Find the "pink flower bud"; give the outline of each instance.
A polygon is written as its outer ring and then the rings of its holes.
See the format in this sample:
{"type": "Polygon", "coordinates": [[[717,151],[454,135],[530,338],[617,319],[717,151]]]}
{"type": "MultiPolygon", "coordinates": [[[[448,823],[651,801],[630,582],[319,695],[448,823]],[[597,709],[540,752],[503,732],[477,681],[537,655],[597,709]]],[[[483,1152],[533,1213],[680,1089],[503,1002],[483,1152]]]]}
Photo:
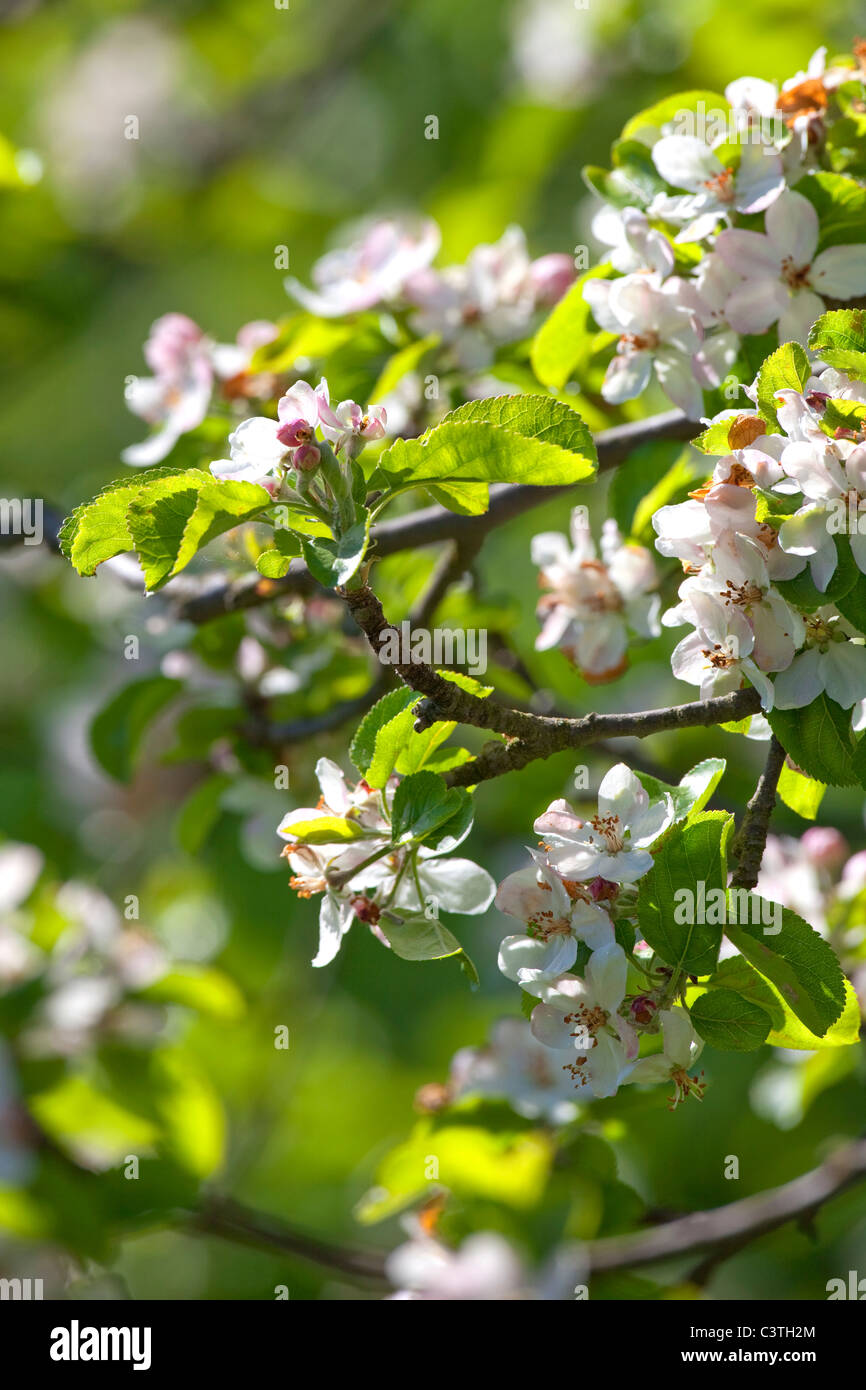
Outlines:
{"type": "Polygon", "coordinates": [[[277,431],[277,438],[279,442],[289,448],[296,448],[303,445],[308,445],[314,436],[313,428],[305,418],[297,418],[282,423],[277,431]]]}
{"type": "Polygon", "coordinates": [[[530,267],[530,276],[538,303],[553,305],[560,300],[575,279],[575,270],[571,257],[562,253],[554,253],[542,257],[533,262],[530,267]]]}
{"type": "Polygon", "coordinates": [[[810,861],[816,866],[832,870],[838,869],[848,856],[849,848],[844,836],[835,828],[814,826],[808,829],[801,838],[801,846],[810,861]]]}
{"type": "Polygon", "coordinates": [[[321,451],[313,444],[304,444],[296,450],[292,460],[295,468],[304,471],[312,471],[318,467],[321,457],[321,451]]]}

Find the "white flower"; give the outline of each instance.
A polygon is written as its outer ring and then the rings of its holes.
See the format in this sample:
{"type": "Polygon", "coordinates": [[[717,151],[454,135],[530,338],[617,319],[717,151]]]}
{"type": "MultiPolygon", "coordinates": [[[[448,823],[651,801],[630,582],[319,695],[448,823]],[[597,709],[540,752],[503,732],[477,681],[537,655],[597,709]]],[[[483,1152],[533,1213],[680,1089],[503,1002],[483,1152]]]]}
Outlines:
{"type": "Polygon", "coordinates": [[[792,340],[807,341],[809,328],[825,307],[822,295],[843,301],[866,293],[866,246],[858,244],[834,246],[816,255],[820,231],[818,215],[810,201],[794,190],[787,190],[768,208],[765,220],[766,234],[740,229],[723,229],[715,243],[715,253],[744,278],[741,286],[733,290],[724,309],[731,327],[740,333],[761,334],[777,321],[780,342],[792,340]]]}
{"type": "Polygon", "coordinates": [[[703,1098],[704,1087],[697,1077],[689,1076],[689,1071],[701,1054],[704,1044],[694,1029],[687,1010],[678,1005],[659,1013],[663,1031],[663,1052],[636,1061],[624,1080],[629,1083],[648,1084],[673,1080],[675,1086],[672,1108],[692,1094],[699,1099],[703,1098]]]}
{"type": "Polygon", "coordinates": [[[505,1018],[498,1021],[491,1031],[489,1043],[483,1048],[461,1048],[452,1059],[448,1087],[452,1099],[456,1101],[466,1096],[486,1096],[506,1099],[517,1113],[531,1119],[540,1118],[557,1125],[568,1123],[577,1115],[572,1077],[558,1065],[550,1050],[536,1040],[526,1019],[505,1018]]]}
{"type": "Polygon", "coordinates": [[[657,583],[652,555],[643,547],[623,540],[614,521],[605,521],[602,538],[602,560],[598,560],[583,508],[574,509],[571,520],[572,550],[560,533],[543,533],[532,538],[532,560],[541,570],[541,582],[548,591],[539,602],[537,611],[544,624],[535,644],[538,651],[562,646],[589,681],[607,681],[625,669],[629,631],[645,637],[658,635],[659,598],[649,592],[657,583]]]}
{"type": "Polygon", "coordinates": [[[775,680],[775,705],[782,709],[803,708],[824,693],[845,709],[849,709],[863,696],[866,689],[866,647],[860,642],[847,640],[839,620],[833,616],[833,610],[824,609],[806,617],[806,647],[775,680]]]}
{"type": "Polygon", "coordinates": [[[613,1096],[629,1069],[630,1060],[637,1055],[638,1039],[633,1028],[617,1012],[624,1000],[628,967],[625,954],[619,945],[611,944],[593,952],[587,965],[585,979],[568,974],[561,976],[545,988],[542,1002],[532,1011],[531,1024],[533,1035],[545,1046],[558,1053],[578,1057],[573,1061],[563,1060],[563,1067],[573,1078],[575,1087],[597,1098],[613,1096]]]}
{"type": "Polygon", "coordinates": [[[328,406],[328,383],[322,380],[316,389],[303,380],[295,383],[278,402],[278,418],[252,417],[243,420],[229,436],[230,459],[211,462],[211,471],[218,480],[243,480],[267,486],[273,491],[283,470],[292,465],[301,469],[315,467],[321,455],[315,443],[315,431],[319,421],[320,409],[328,406]]]}
{"type": "Polygon", "coordinates": [[[673,271],[675,258],[672,246],[664,235],[651,227],[647,215],[632,206],[619,210],[604,205],[594,216],[591,226],[593,235],[600,241],[612,248],[609,260],[614,269],[624,274],[640,271],[654,271],[662,281],[673,271]]]}
{"type": "MultiPolygon", "coordinates": [[[[851,441],[830,439],[822,434],[820,439],[792,443],[782,453],[782,465],[789,476],[795,479],[807,500],[805,505],[783,523],[779,531],[779,544],[786,553],[807,557],[816,586],[823,592],[836,569],[838,554],[834,540],[840,509],[844,519],[850,496],[859,506],[859,500],[866,492],[866,445],[853,445],[851,441]]],[[[858,525],[849,536],[852,555],[860,571],[866,574],[866,533],[861,532],[858,525]]]]}
{"type": "Polygon", "coordinates": [[[602,396],[612,404],[620,404],[641,394],[647,387],[654,371],[661,388],[690,418],[699,418],[703,407],[702,390],[694,376],[692,362],[702,343],[703,331],[695,311],[680,300],[685,282],[673,276],[662,284],[652,275],[633,274],[614,281],[594,279],[585,282],[583,293],[600,327],[618,336],[616,353],[607,370],[602,387],[602,396]]]}
{"type": "MultiPolygon", "coordinates": [[[[328,759],[320,759],[315,768],[323,796],[315,808],[299,808],[283,818],[276,832],[288,842],[283,852],[294,874],[289,884],[303,899],[322,892],[319,948],[312,965],[322,967],[333,960],[356,916],[367,924],[385,945],[389,944],[378,924],[384,910],[402,918],[424,914],[432,902],[438,910],[470,916],[487,911],[497,888],[491,876],[473,861],[446,857],[471,830],[471,819],[458,836],[445,835],[436,845],[413,846],[393,845],[389,811],[398,780],[393,778],[384,792],[373,790],[363,780],[352,786],[347,783],[341,769],[328,759]],[[350,841],[341,840],[336,826],[334,841],[305,843],[306,834],[297,834],[301,825],[332,817],[356,825],[360,834],[350,841]]],[[[332,827],[324,826],[321,834],[328,835],[332,827]]]]}
{"type": "Polygon", "coordinates": [[[430,264],[440,245],[439,228],[429,219],[384,219],[367,226],[357,240],[347,247],[331,251],[314,265],[312,274],[315,290],[308,290],[293,277],[285,281],[287,291],[312,313],[326,318],[355,313],[401,297],[407,280],[430,264]]]}
{"type": "Polygon", "coordinates": [[[210,346],[200,327],[185,315],[172,313],[165,315],[154,323],[144,350],[144,356],[155,373],[153,377],[129,379],[125,394],[126,403],[131,411],[157,428],[146,440],[123,451],[121,457],[128,464],[142,467],[157,464],[167,456],[182,434],[194,429],[204,421],[210,402],[214,377],[210,346]]]}
{"type": "Polygon", "coordinates": [[[652,148],[652,157],[656,168],[666,182],[677,188],[689,190],[688,194],[679,196],[657,195],[650,208],[650,216],[685,225],[676,240],[700,240],[711,233],[720,219],[734,213],[756,213],[768,207],[785,187],[781,158],[768,146],[761,143],[743,143],[738,168],[724,166],[711,148],[697,137],[680,134],[663,136],[652,148]]]}
{"type": "Polygon", "coordinates": [[[586,880],[598,877],[619,884],[635,882],[652,867],[653,860],[646,847],[654,842],[673,820],[674,810],[669,794],[652,803],[637,776],[624,764],[618,764],[607,773],[599,788],[597,816],[586,822],[577,817],[565,800],[555,801],[535,823],[534,829],[546,842],[549,861],[563,877],[586,880]]]}
{"type": "Polygon", "coordinates": [[[536,868],[521,870],[509,876],[500,886],[495,900],[499,910],[526,923],[529,929],[526,934],[508,936],[501,942],[498,963],[501,972],[529,993],[539,996],[546,982],[570,969],[575,962],[579,941],[595,950],[614,941],[614,928],[608,913],[592,899],[589,892],[573,881],[565,882],[537,851],[530,851],[536,868]]]}
{"type": "Polygon", "coordinates": [[[436,334],[453,349],[458,364],[468,370],[479,370],[489,366],[499,345],[515,341],[529,333],[536,306],[538,290],[534,282],[524,232],[513,225],[506,230],[499,242],[475,247],[464,265],[448,267],[440,271],[429,270],[414,277],[406,288],[407,297],[418,308],[412,319],[413,329],[421,335],[436,334]]]}
{"type": "Polygon", "coordinates": [[[419,1225],[413,1239],[394,1250],[386,1259],[386,1271],[390,1280],[400,1291],[395,1297],[399,1299],[411,1298],[430,1301],[491,1301],[522,1297],[526,1283],[526,1277],[522,1264],[504,1237],[493,1232],[477,1232],[467,1238],[458,1250],[454,1250],[423,1230],[419,1225]]]}
{"type": "Polygon", "coordinates": [[[737,609],[729,609],[705,593],[696,590],[690,596],[690,604],[698,621],[697,629],[682,640],[674,650],[671,660],[673,674],[679,679],[698,686],[703,700],[734,692],[742,687],[744,676],[760,691],[763,708],[768,710],[773,707],[773,685],[751,657],[755,642],[754,634],[745,615],[737,609]]]}

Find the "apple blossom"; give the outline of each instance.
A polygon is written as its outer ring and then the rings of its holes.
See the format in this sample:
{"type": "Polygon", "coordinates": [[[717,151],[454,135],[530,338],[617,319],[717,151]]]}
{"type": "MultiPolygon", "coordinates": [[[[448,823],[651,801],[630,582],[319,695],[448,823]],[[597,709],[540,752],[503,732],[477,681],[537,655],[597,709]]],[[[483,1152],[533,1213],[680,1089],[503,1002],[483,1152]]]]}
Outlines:
{"type": "Polygon", "coordinates": [[[611,679],[625,669],[629,632],[645,637],[658,635],[659,597],[650,592],[656,585],[655,567],[650,552],[634,542],[623,542],[614,520],[604,522],[601,545],[602,559],[598,558],[583,508],[576,508],[571,517],[572,549],[560,533],[542,533],[532,538],[532,562],[541,569],[540,582],[547,591],[538,603],[537,614],[544,624],[535,644],[538,651],[560,646],[591,683],[611,679]]]}
{"type": "Polygon", "coordinates": [[[650,207],[650,215],[685,226],[677,236],[677,241],[699,241],[712,232],[719,220],[735,213],[757,213],[767,208],[784,189],[784,176],[781,159],[770,147],[762,143],[743,143],[740,147],[740,160],[736,168],[724,165],[710,146],[697,137],[683,134],[663,135],[652,148],[653,161],[661,177],[676,188],[689,190],[685,195],[657,195],[650,207]]]}
{"type": "Polygon", "coordinates": [[[649,848],[673,820],[673,807],[668,793],[653,802],[637,777],[625,764],[618,764],[606,774],[599,787],[597,815],[586,821],[579,818],[565,800],[556,800],[534,824],[535,831],[544,838],[550,864],[563,876],[584,880],[598,877],[619,884],[633,884],[653,866],[649,848]]]}
{"type": "Polygon", "coordinates": [[[715,253],[743,278],[743,284],[733,290],[724,309],[730,326],[739,333],[762,333],[778,321],[779,342],[794,340],[805,342],[811,325],[824,310],[824,296],[845,301],[866,293],[866,248],[862,245],[836,245],[816,255],[820,233],[819,217],[812,203],[798,192],[786,189],[766,211],[764,233],[736,228],[723,229],[714,243],[715,253]]]}
{"type": "Polygon", "coordinates": [[[702,408],[702,391],[694,376],[692,362],[701,347],[703,332],[697,313],[678,298],[685,283],[674,276],[661,283],[653,275],[633,274],[614,281],[594,279],[585,282],[583,293],[599,326],[618,337],[616,353],[607,370],[602,387],[602,396],[612,404],[619,404],[640,394],[646,389],[654,372],[661,388],[690,418],[699,418],[702,408]]]}
{"type": "Polygon", "coordinates": [[[577,1112],[572,1077],[558,1065],[549,1048],[536,1040],[526,1019],[503,1018],[493,1026],[487,1046],[479,1048],[462,1048],[452,1058],[447,1089],[452,1102],[457,1102],[466,1097],[479,1096],[505,1099],[517,1113],[531,1119],[541,1118],[553,1124],[564,1124],[575,1118],[577,1112]]]}
{"type": "Polygon", "coordinates": [[[634,1029],[618,1012],[625,996],[628,961],[621,947],[614,943],[593,952],[586,967],[585,978],[564,974],[545,986],[541,1002],[533,1011],[530,1022],[533,1035],[554,1052],[567,1055],[580,1054],[575,1061],[562,1061],[563,1069],[570,1074],[579,1093],[585,1088],[588,1095],[600,1098],[614,1095],[629,1069],[631,1060],[637,1055],[638,1038],[634,1029]]]}
{"type": "Polygon", "coordinates": [[[182,434],[194,429],[204,420],[210,404],[214,375],[209,342],[197,324],[185,315],[171,312],[154,322],[144,349],[145,358],[155,375],[148,378],[131,377],[127,385],[125,396],[129,409],[156,428],[147,439],[124,450],[121,456],[124,462],[137,467],[151,466],[160,462],[168,455],[182,434]]]}
{"type": "Polygon", "coordinates": [[[313,314],[326,318],[356,313],[399,298],[403,293],[407,280],[430,264],[440,245],[440,231],[432,220],[416,218],[389,218],[376,221],[363,227],[357,240],[345,247],[330,252],[314,264],[312,276],[315,287],[312,291],[290,276],[285,283],[287,291],[313,314]]]}
{"type": "Polygon", "coordinates": [[[687,1010],[679,1006],[660,1011],[658,1016],[663,1032],[663,1052],[637,1060],[623,1080],[628,1083],[647,1084],[674,1081],[674,1092],[670,1108],[674,1108],[689,1096],[702,1099],[706,1087],[697,1076],[689,1076],[689,1071],[701,1054],[704,1044],[695,1031],[687,1010]]]}

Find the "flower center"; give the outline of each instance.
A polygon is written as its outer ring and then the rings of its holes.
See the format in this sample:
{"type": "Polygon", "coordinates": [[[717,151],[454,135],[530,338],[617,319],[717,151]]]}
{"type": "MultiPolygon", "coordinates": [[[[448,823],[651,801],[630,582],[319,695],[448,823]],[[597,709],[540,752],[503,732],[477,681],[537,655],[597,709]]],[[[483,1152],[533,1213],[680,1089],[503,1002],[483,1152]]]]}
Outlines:
{"type": "Polygon", "coordinates": [[[721,670],[728,669],[736,664],[737,659],[730,650],[717,643],[710,647],[702,649],[702,654],[713,668],[721,670]]]}
{"type": "Polygon", "coordinates": [[[732,167],[728,167],[703,183],[704,188],[721,202],[730,204],[734,198],[734,171],[732,167]]]}
{"type": "Polygon", "coordinates": [[[811,270],[811,263],[799,266],[794,265],[793,259],[789,256],[783,259],[781,269],[782,277],[792,289],[800,289],[808,285],[809,281],[808,277],[811,270]]]}
{"type": "Polygon", "coordinates": [[[590,822],[591,826],[604,841],[609,852],[618,853],[624,849],[624,828],[618,816],[614,815],[607,816],[596,816],[590,822]]]}

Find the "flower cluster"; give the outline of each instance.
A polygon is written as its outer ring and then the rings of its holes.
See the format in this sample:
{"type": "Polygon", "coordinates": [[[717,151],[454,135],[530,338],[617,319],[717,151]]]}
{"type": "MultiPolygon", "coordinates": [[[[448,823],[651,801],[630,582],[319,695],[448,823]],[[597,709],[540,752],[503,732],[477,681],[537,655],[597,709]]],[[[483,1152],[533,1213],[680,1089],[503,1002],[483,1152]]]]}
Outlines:
{"type": "Polygon", "coordinates": [[[262,415],[245,418],[229,436],[230,458],[211,463],[211,472],[220,480],[242,480],[261,484],[276,492],[283,477],[293,468],[298,476],[315,472],[326,449],[350,459],[369,441],[382,438],[385,432],[386,414],[382,406],[371,406],[365,411],[352,400],[343,401],[335,408],[331,406],[327,382],[323,379],[315,389],[304,381],[297,381],[277,402],[277,420],[262,415]],[[317,428],[321,430],[322,438],[317,437],[317,428]]]}
{"type": "Polygon", "coordinates": [[[170,453],[181,436],[199,427],[207,416],[217,384],[227,400],[252,394],[268,395],[271,383],[256,383],[249,370],[255,350],[274,339],[278,331],[275,324],[265,321],[249,322],[239,330],[235,344],[216,344],[188,315],[168,312],[153,324],[143,354],[154,376],[128,379],[125,395],[128,408],[154,429],[145,440],[124,450],[121,458],[128,464],[142,467],[158,464],[170,453]]]}
{"type": "Polygon", "coordinates": [[[398,1290],[389,1299],[400,1301],[437,1301],[564,1300],[574,1297],[575,1282],[583,1272],[583,1259],[577,1246],[566,1246],[556,1251],[538,1272],[531,1271],[507,1239],[495,1231],[478,1231],[467,1237],[457,1249],[445,1242],[435,1230],[439,1212],[432,1203],[425,1212],[403,1219],[410,1239],[390,1253],[386,1262],[386,1273],[398,1290]]]}
{"type": "Polygon", "coordinates": [[[637,139],[646,143],[648,160],[636,160],[646,194],[643,206],[603,206],[592,223],[597,240],[611,248],[610,263],[621,279],[587,278],[583,293],[599,326],[618,339],[602,388],[603,396],[615,405],[643,393],[653,374],[668,397],[692,418],[700,418],[704,390],[718,387],[738,359],[739,335],[764,333],[776,324],[780,341],[805,340],[811,325],[824,310],[826,298],[846,301],[866,293],[866,248],[855,236],[849,245],[837,235],[821,251],[820,188],[813,190],[813,173],[835,167],[831,130],[860,92],[861,50],[850,66],[827,67],[823,48],[810,60],[809,69],[777,87],[750,77],[733,82],[725,90],[726,113],[683,111],[661,127],[641,130],[637,139]],[[763,217],[763,230],[755,230],[755,219],[763,217]]]}
{"type": "Polygon", "coordinates": [[[317,807],[296,809],[283,818],[276,832],[287,842],[283,852],[292,870],[291,886],[303,899],[322,893],[319,948],[312,964],[318,968],[331,962],[338,953],[343,938],[355,919],[365,922],[383,944],[390,947],[414,929],[435,922],[440,910],[471,915],[485,912],[493,899],[496,885],[484,869],[467,859],[445,857],[467,837],[473,822],[467,817],[455,834],[443,833],[432,843],[421,844],[413,839],[394,841],[390,815],[399,778],[393,775],[383,790],[374,790],[364,780],[348,784],[340,767],[323,757],[315,767],[322,794],[317,807]]]}
{"type": "Polygon", "coordinates": [[[721,428],[734,447],[717,462],[711,480],[684,502],[660,508],[653,519],[660,554],[679,559],[688,576],[679,588],[679,603],[662,616],[664,626],[690,625],[695,629],[677,645],[671,660],[675,676],[699,687],[703,699],[737,690],[747,678],[759,691],[764,709],[805,707],[823,693],[848,710],[866,695],[866,650],[862,635],[832,602],[821,603],[843,553],[860,572],[866,572],[866,537],[848,525],[850,502],[866,493],[866,448],[856,430],[840,430],[833,425],[832,401],[863,401],[866,387],[838,370],[817,362],[802,390],[784,389],[777,393],[779,433],[769,433],[768,422],[756,413],[717,417],[710,427],[721,428]],[[816,601],[791,588],[785,597],[786,583],[800,576],[811,580],[816,601]]]}
{"type": "Polygon", "coordinates": [[[574,266],[568,255],[553,254],[531,261],[522,229],[510,226],[497,243],[475,247],[464,264],[435,269],[431,264],[439,245],[439,230],[429,219],[419,223],[390,219],[372,224],[347,248],[327,254],[312,268],[316,290],[312,292],[290,279],[286,287],[304,306],[327,318],[386,306],[410,309],[410,326],[419,336],[435,335],[459,367],[473,372],[491,365],[498,347],[522,339],[531,331],[540,310],[554,305],[574,280],[574,266]]]}
{"type": "Polygon", "coordinates": [[[702,1084],[688,1072],[703,1047],[685,1010],[669,998],[670,969],[660,966],[645,972],[636,955],[636,896],[633,886],[654,864],[649,848],[673,822],[674,808],[668,792],[653,801],[636,776],[622,763],[611,769],[600,784],[597,814],[585,821],[564,800],[555,801],[535,823],[534,830],[543,837],[540,850],[530,851],[534,867],[514,873],[500,885],[495,902],[500,910],[526,924],[525,932],[505,937],[500,946],[499,967],[503,974],[539,1001],[532,1010],[530,1025],[534,1038],[552,1053],[552,1063],[571,1079],[576,1100],[614,1096],[620,1084],[671,1079],[674,1085],[674,1101],[702,1093],[702,1084]],[[638,1058],[641,1031],[663,1034],[662,1053],[638,1058]]]}
{"type": "Polygon", "coordinates": [[[536,611],[543,626],[535,643],[537,651],[559,646],[592,684],[614,679],[627,667],[627,646],[629,635],[658,636],[660,599],[653,592],[657,578],[652,555],[642,545],[624,541],[613,519],[603,522],[599,560],[584,508],[576,507],[571,516],[571,548],[563,534],[545,532],[532,538],[532,561],[540,570],[540,582],[545,591],[536,611]]]}

